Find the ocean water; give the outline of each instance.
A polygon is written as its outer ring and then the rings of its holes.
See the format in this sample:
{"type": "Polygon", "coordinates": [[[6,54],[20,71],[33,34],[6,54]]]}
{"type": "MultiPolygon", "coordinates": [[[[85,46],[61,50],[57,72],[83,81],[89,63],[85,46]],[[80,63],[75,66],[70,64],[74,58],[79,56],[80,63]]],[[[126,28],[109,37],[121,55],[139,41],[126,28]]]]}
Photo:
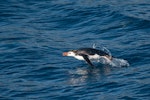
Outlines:
{"type": "Polygon", "coordinates": [[[76,0],[1,0],[0,3],[0,100],[150,100],[150,4],[149,0],[76,0]],[[63,57],[62,53],[66,51],[83,47],[92,47],[94,44],[107,48],[120,64],[117,66],[113,66],[99,63],[94,70],[83,61],[79,61],[71,57],[63,57]],[[125,67],[120,65],[124,61],[130,65],[125,67]]]}

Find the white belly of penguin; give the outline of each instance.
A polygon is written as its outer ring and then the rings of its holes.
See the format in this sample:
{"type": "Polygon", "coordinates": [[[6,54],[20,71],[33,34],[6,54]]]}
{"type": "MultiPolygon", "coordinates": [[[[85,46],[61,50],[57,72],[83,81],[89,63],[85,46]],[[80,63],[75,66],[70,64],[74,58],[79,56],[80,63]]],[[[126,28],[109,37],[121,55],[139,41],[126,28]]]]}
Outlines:
{"type": "MultiPolygon", "coordinates": [[[[90,55],[87,57],[91,60],[100,59],[98,58],[102,57],[96,54],[94,55],[90,55]]],[[[85,59],[81,56],[73,56],[77,59],[79,60],[83,60],[85,59]]]]}
{"type": "Polygon", "coordinates": [[[79,60],[83,60],[85,59],[81,56],[73,56],[77,59],[79,60]]]}

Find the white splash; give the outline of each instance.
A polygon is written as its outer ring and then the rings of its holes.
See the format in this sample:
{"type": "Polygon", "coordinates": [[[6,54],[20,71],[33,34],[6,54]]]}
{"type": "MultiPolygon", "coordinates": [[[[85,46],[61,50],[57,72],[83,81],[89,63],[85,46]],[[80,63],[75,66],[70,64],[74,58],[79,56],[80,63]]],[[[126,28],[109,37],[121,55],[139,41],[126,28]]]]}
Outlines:
{"type": "Polygon", "coordinates": [[[111,53],[106,47],[102,46],[97,46],[95,43],[91,46],[95,49],[98,49],[103,51],[107,53],[111,56],[111,53]]]}
{"type": "Polygon", "coordinates": [[[110,64],[111,65],[114,67],[128,67],[129,65],[128,61],[123,59],[115,58],[113,58],[110,64]]]}
{"type": "MultiPolygon", "coordinates": [[[[106,57],[102,57],[97,60],[93,62],[95,62],[103,64],[105,64],[109,65],[113,67],[128,67],[129,65],[128,61],[123,59],[118,58],[114,58],[111,60],[110,60],[106,57]]],[[[110,51],[105,47],[101,46],[97,47],[96,44],[93,44],[93,48],[101,50],[107,53],[111,56],[112,55],[110,51]]]]}

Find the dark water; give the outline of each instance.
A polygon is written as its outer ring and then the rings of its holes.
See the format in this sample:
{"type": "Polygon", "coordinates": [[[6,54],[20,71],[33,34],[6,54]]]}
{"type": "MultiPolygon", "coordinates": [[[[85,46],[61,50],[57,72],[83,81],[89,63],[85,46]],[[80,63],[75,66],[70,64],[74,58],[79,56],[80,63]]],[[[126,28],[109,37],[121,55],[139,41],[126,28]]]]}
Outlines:
{"type": "Polygon", "coordinates": [[[149,0],[126,0],[42,0],[1,0],[0,3],[0,100],[67,100],[143,100],[150,100],[150,4],[149,0]],[[112,55],[120,59],[125,59],[130,63],[130,67],[115,67],[103,65],[99,65],[96,69],[91,69],[86,63],[70,57],[63,57],[62,52],[82,47],[92,47],[93,44],[97,44],[105,47],[110,50],[112,55]]]}

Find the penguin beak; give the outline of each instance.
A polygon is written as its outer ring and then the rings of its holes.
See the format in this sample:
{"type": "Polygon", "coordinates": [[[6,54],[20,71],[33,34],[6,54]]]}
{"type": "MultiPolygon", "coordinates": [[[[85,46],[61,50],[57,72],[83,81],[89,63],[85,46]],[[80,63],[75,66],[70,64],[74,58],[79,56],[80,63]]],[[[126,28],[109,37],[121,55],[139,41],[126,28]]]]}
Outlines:
{"type": "Polygon", "coordinates": [[[63,52],[63,56],[68,56],[68,52],[63,52]]]}

